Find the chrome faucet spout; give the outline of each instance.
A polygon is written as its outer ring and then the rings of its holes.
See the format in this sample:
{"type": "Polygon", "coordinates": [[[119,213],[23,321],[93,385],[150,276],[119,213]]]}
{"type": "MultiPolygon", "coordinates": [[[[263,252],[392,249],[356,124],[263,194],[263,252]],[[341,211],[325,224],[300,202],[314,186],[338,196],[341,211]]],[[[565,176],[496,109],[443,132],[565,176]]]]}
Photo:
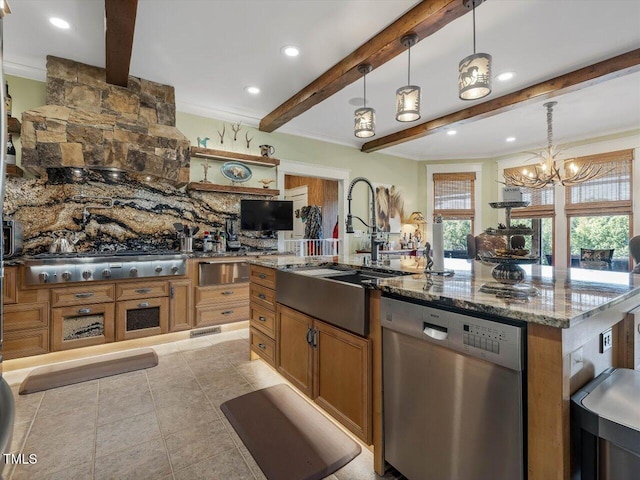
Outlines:
{"type": "Polygon", "coordinates": [[[378,258],[378,243],[380,243],[377,238],[378,232],[375,217],[375,191],[370,181],[364,177],[356,177],[351,182],[349,186],[347,198],[348,204],[348,212],[346,220],[346,233],[354,233],[353,224],[353,219],[354,217],[361,221],[366,226],[370,229],[371,257],[372,262],[377,262],[378,258]],[[360,182],[363,182],[367,184],[371,193],[371,217],[369,225],[360,218],[351,214],[351,210],[352,192],[355,185],[360,182]]]}

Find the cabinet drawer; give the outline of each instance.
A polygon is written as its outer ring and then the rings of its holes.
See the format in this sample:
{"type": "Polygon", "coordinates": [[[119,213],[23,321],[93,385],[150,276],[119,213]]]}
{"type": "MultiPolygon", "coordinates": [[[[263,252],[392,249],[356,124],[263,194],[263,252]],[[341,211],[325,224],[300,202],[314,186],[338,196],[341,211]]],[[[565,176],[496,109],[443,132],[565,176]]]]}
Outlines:
{"type": "Polygon", "coordinates": [[[196,287],[196,292],[195,296],[196,306],[206,304],[228,302],[244,302],[248,305],[249,297],[249,283],[245,284],[227,285],[211,287],[196,287]]]}
{"type": "Polygon", "coordinates": [[[250,328],[250,349],[264,359],[268,363],[275,367],[275,342],[260,331],[254,328],[250,328]]]}
{"type": "Polygon", "coordinates": [[[258,329],[271,338],[275,338],[275,313],[256,305],[251,305],[250,310],[250,323],[251,327],[258,329]]]}
{"type": "Polygon", "coordinates": [[[4,305],[12,304],[17,302],[17,267],[6,267],[4,270],[3,299],[4,305]]]}
{"type": "Polygon", "coordinates": [[[38,328],[47,328],[49,323],[48,320],[48,307],[47,303],[32,303],[28,304],[23,304],[7,305],[4,309],[4,331],[7,332],[38,328]]]}
{"type": "Polygon", "coordinates": [[[114,303],[97,303],[51,309],[51,346],[53,351],[58,351],[108,343],[114,341],[114,303]]]}
{"type": "Polygon", "coordinates": [[[8,332],[4,334],[2,350],[2,355],[5,360],[47,353],[49,352],[49,343],[48,328],[22,331],[8,332]]]}
{"type": "Polygon", "coordinates": [[[167,281],[153,281],[151,282],[121,283],[116,284],[116,300],[134,300],[142,298],[147,298],[169,296],[169,287],[167,281]]]}
{"type": "Polygon", "coordinates": [[[213,306],[196,307],[196,327],[229,323],[241,321],[245,321],[249,319],[249,305],[226,305],[222,306],[212,305],[213,306]]]}
{"type": "Polygon", "coordinates": [[[275,291],[265,287],[251,283],[250,288],[250,299],[251,303],[273,311],[275,311],[276,300],[275,295],[275,291]]]}
{"type": "Polygon", "coordinates": [[[250,272],[250,282],[258,284],[264,286],[271,289],[276,289],[276,270],[272,268],[269,268],[255,265],[251,265],[250,272]]]}
{"type": "Polygon", "coordinates": [[[112,302],[114,299],[114,284],[104,284],[100,285],[96,285],[76,287],[57,288],[51,289],[51,307],[57,307],[79,305],[83,305],[87,303],[92,303],[112,302]]]}

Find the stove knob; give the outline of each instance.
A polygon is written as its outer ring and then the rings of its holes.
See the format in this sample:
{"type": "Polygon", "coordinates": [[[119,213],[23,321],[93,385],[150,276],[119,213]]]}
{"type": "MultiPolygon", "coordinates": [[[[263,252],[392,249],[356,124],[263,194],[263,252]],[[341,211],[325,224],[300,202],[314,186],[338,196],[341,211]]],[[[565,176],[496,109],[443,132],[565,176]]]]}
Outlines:
{"type": "Polygon", "coordinates": [[[104,269],[102,272],[102,276],[105,278],[109,278],[111,277],[111,273],[110,269],[104,269]]]}
{"type": "Polygon", "coordinates": [[[61,274],[63,281],[69,281],[71,278],[71,272],[67,271],[66,271],[61,274]]]}
{"type": "Polygon", "coordinates": [[[131,277],[136,277],[138,273],[138,269],[134,267],[132,268],[131,268],[129,272],[131,277]]]}
{"type": "Polygon", "coordinates": [[[87,270],[86,270],[82,272],[82,275],[83,279],[88,280],[91,276],[91,271],[87,270]]]}
{"type": "Polygon", "coordinates": [[[176,274],[177,273],[179,269],[178,266],[174,265],[171,268],[171,272],[172,274],[176,274]]]}
{"type": "Polygon", "coordinates": [[[39,274],[39,280],[43,283],[47,283],[49,276],[49,274],[45,272],[43,272],[39,274]]]}
{"type": "Polygon", "coordinates": [[[162,272],[163,268],[162,266],[158,266],[155,268],[155,272],[160,273],[162,272]]]}

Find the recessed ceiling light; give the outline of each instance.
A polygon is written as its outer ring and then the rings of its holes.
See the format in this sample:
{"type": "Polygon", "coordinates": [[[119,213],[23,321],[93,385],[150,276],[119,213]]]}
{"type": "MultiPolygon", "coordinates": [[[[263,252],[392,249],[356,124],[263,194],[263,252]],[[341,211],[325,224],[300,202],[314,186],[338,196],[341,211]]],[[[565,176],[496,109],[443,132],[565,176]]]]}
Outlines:
{"type": "Polygon", "coordinates": [[[457,131],[455,130],[448,130],[447,133],[448,135],[452,136],[457,134],[457,131]]]}
{"type": "Polygon", "coordinates": [[[300,52],[298,48],[294,46],[288,45],[290,46],[286,46],[282,47],[281,52],[285,55],[290,57],[294,57],[298,56],[300,52]]]}
{"type": "Polygon", "coordinates": [[[496,79],[500,81],[507,81],[511,79],[515,76],[515,73],[513,72],[504,72],[496,76],[496,79]]]}
{"type": "Polygon", "coordinates": [[[512,137],[508,137],[504,140],[507,142],[514,142],[516,139],[516,137],[510,136],[512,137]]]}
{"type": "Polygon", "coordinates": [[[245,87],[245,91],[253,95],[256,95],[260,93],[260,89],[258,87],[252,86],[247,86],[249,87],[245,87]]]}
{"type": "Polygon", "coordinates": [[[70,24],[66,21],[60,18],[56,17],[51,17],[49,20],[51,24],[61,29],[68,29],[70,28],[70,24]]]}

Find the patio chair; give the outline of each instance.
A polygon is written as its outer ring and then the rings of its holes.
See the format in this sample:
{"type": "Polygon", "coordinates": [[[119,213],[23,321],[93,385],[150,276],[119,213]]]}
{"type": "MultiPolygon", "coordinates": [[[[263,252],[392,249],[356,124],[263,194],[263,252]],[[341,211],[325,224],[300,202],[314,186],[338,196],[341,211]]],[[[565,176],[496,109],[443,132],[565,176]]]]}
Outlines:
{"type": "Polygon", "coordinates": [[[580,268],[602,270],[612,270],[612,260],[614,249],[588,249],[580,248],[580,268]]]}

